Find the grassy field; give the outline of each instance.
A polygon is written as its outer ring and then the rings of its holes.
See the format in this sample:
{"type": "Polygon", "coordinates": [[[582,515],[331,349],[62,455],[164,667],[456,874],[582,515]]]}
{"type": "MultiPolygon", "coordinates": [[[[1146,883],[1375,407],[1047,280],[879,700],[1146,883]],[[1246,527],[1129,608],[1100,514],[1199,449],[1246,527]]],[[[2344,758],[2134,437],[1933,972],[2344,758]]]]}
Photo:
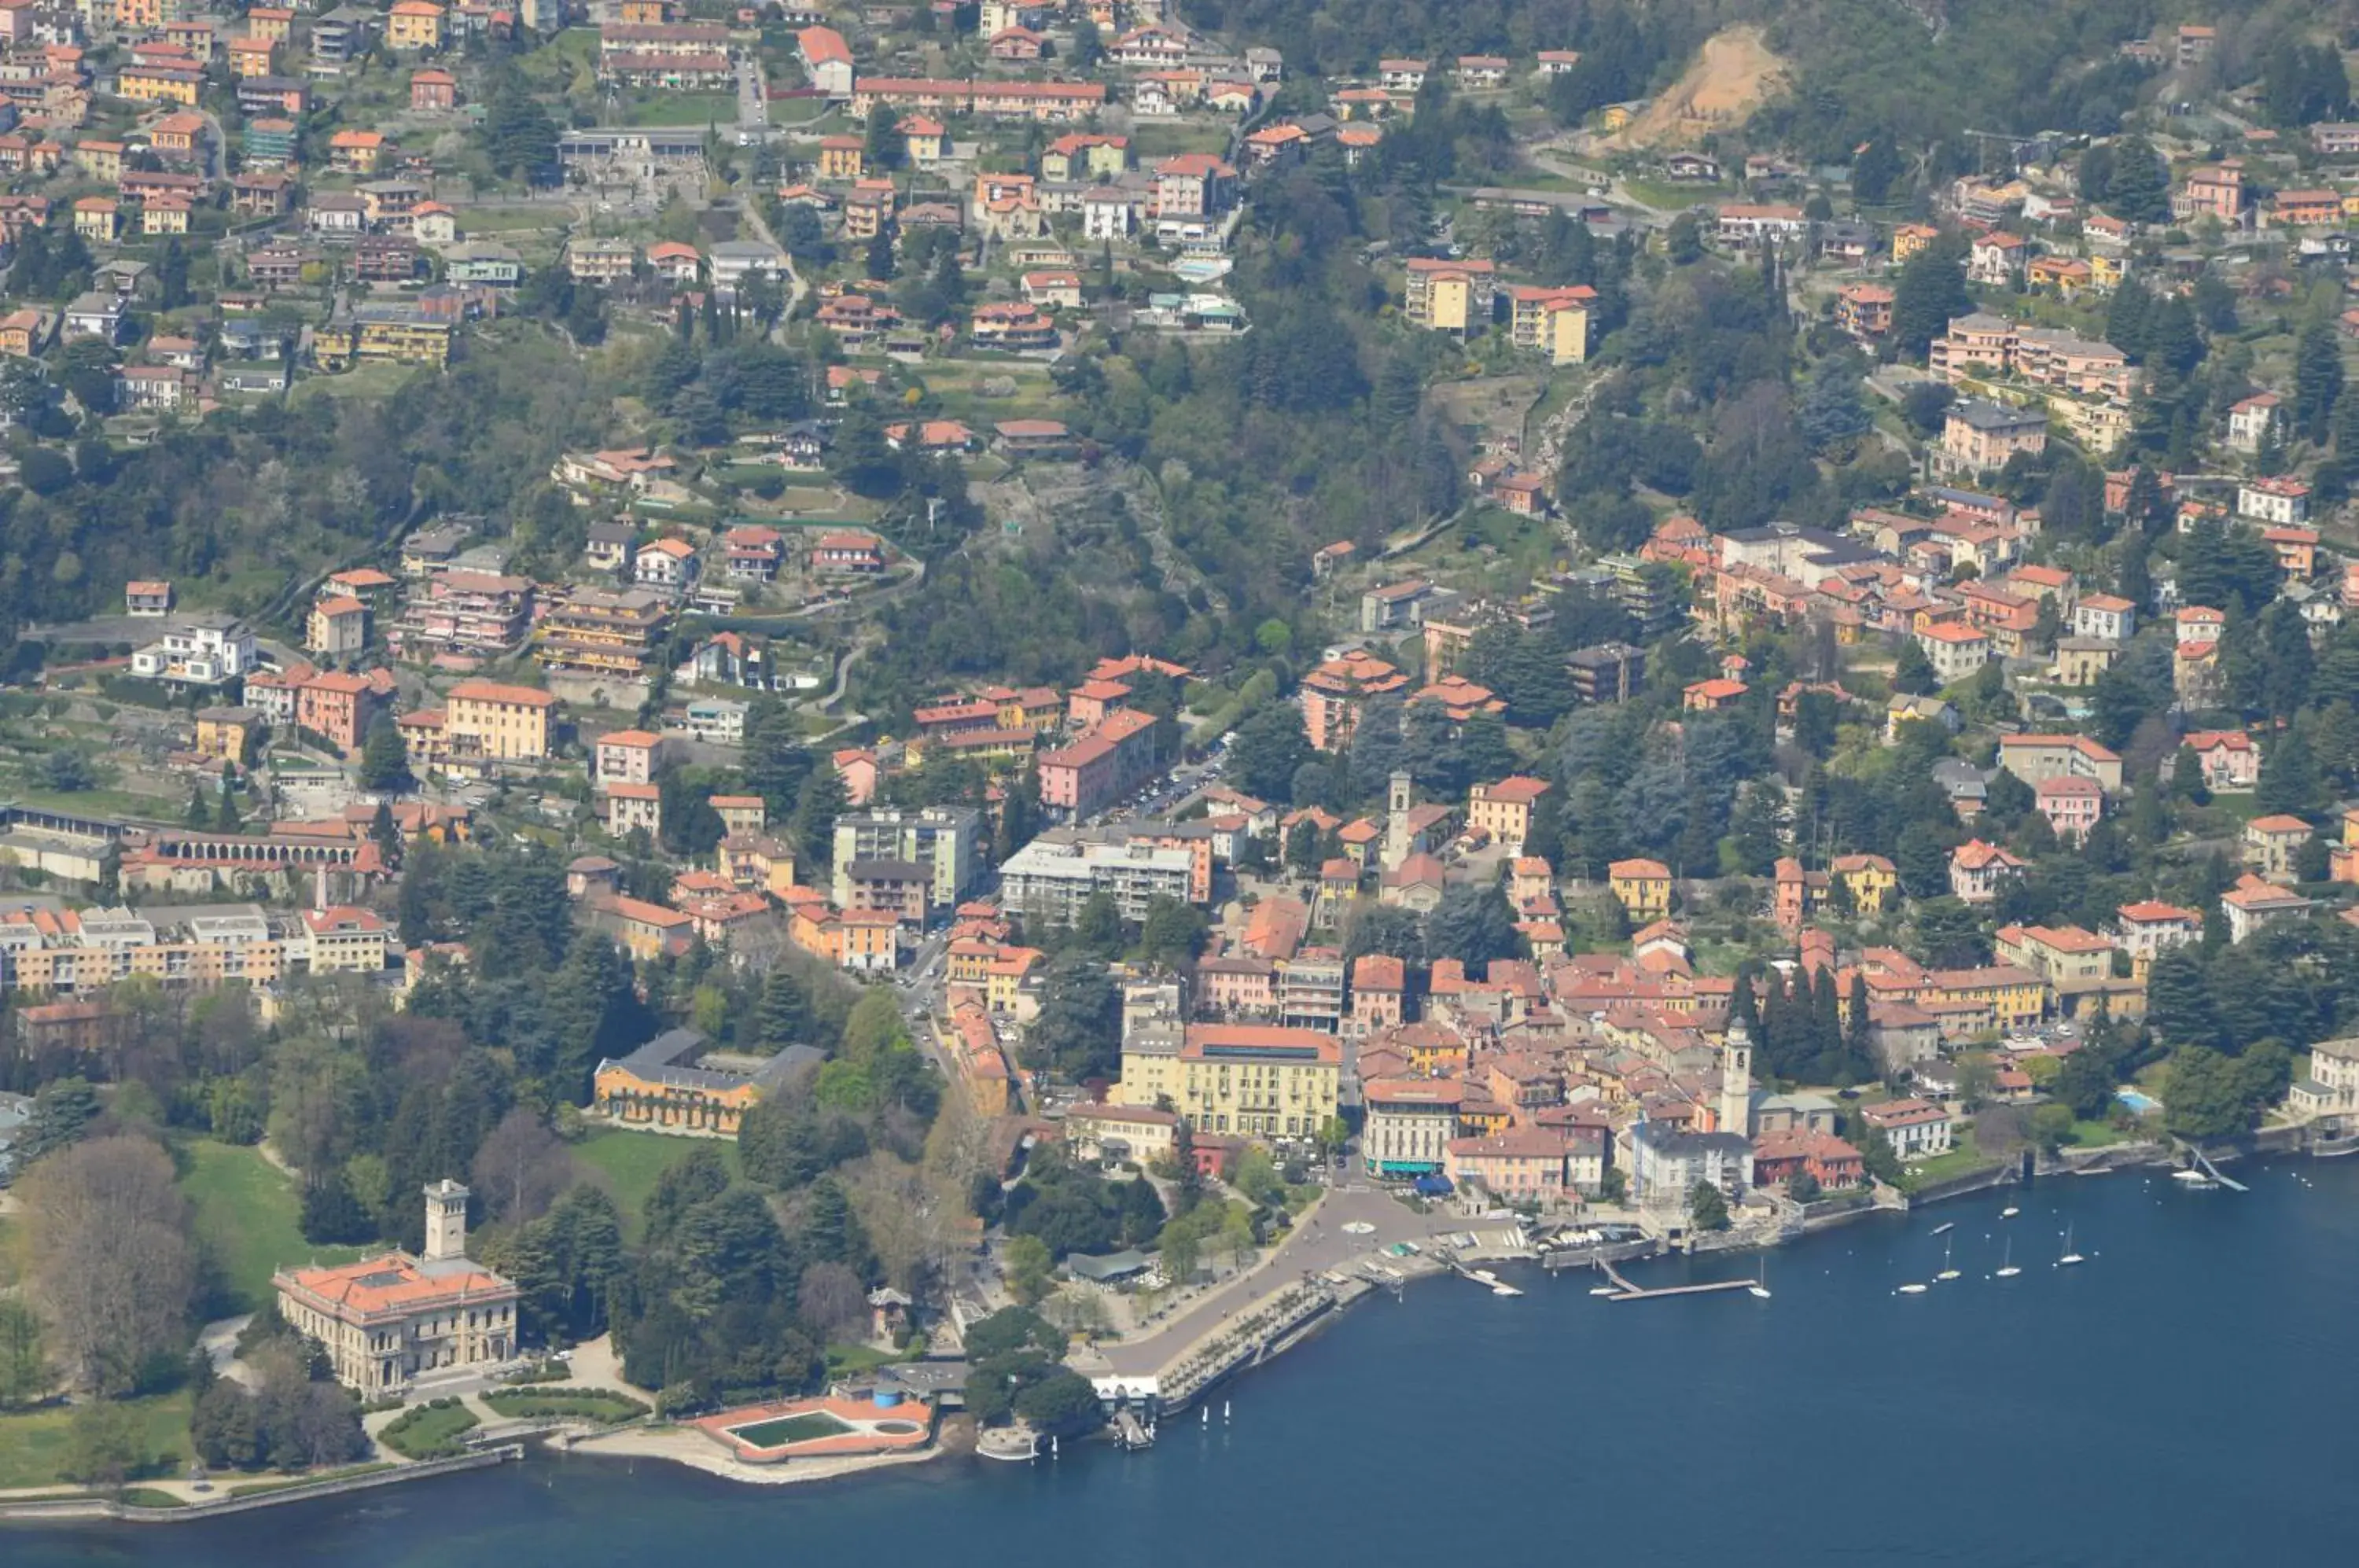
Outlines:
{"type": "MultiPolygon", "coordinates": [[[[58,1468],[66,1462],[72,1410],[63,1407],[0,1417],[0,1489],[51,1486],[62,1481],[58,1468]]],[[[128,1402],[126,1407],[140,1416],[143,1431],[143,1444],[152,1462],[145,1474],[169,1474],[184,1466],[191,1455],[187,1432],[191,1399],[186,1392],[128,1402]]]]}
{"type": "Polygon", "coordinates": [[[299,1202],[292,1180],[249,1148],[201,1139],[182,1146],[186,1170],[179,1185],[196,1210],[197,1235],[219,1267],[237,1311],[252,1311],[268,1299],[271,1275],[278,1267],[308,1261],[347,1261],[363,1254],[363,1248],[318,1247],[303,1240],[299,1226],[299,1202]]]}
{"type": "MultiPolygon", "coordinates": [[[[602,1174],[623,1215],[626,1239],[636,1240],[640,1230],[644,1208],[664,1171],[686,1158],[701,1145],[699,1140],[654,1133],[608,1128],[594,1132],[571,1148],[576,1159],[602,1174]]],[[[720,1145],[732,1173],[738,1170],[737,1148],[733,1141],[720,1145]]]]}
{"type": "Polygon", "coordinates": [[[669,93],[627,105],[622,123],[636,126],[660,126],[712,125],[731,134],[732,145],[737,118],[737,103],[734,93],[669,93]]]}
{"type": "Polygon", "coordinates": [[[1975,1147],[1973,1128],[1970,1125],[1956,1130],[1954,1147],[1947,1153],[1908,1167],[1919,1186],[1927,1186],[1988,1167],[1995,1162],[1983,1156],[1975,1147]]]}
{"type": "Polygon", "coordinates": [[[289,395],[292,402],[299,402],[310,397],[380,398],[390,395],[423,367],[383,362],[360,364],[349,371],[337,374],[308,376],[298,380],[289,395]]]}
{"type": "Polygon", "coordinates": [[[571,216],[568,210],[559,206],[524,204],[520,205],[468,207],[462,216],[462,227],[470,234],[506,233],[565,227],[571,216]]]}

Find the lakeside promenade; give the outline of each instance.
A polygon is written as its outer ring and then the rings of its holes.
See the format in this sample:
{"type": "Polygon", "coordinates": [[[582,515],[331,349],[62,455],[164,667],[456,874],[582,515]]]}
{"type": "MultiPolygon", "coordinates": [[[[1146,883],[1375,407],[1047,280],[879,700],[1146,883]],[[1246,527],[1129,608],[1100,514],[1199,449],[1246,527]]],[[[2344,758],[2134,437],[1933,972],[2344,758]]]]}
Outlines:
{"type": "MultiPolygon", "coordinates": [[[[1417,1213],[1386,1192],[1356,1183],[1328,1191],[1299,1218],[1292,1231],[1254,1267],[1214,1288],[1172,1319],[1142,1334],[1075,1351],[1068,1359],[1078,1372],[1134,1377],[1156,1377],[1180,1362],[1237,1318],[1310,1277],[1351,1270],[1362,1260],[1402,1241],[1430,1248],[1436,1237],[1512,1226],[1509,1222],[1478,1222],[1443,1212],[1417,1213]],[[1365,1234],[1353,1234],[1346,1228],[1358,1224],[1374,1227],[1365,1234]]],[[[1408,1272],[1427,1272],[1433,1267],[1416,1258],[1388,1259],[1386,1265],[1408,1272]]]]}

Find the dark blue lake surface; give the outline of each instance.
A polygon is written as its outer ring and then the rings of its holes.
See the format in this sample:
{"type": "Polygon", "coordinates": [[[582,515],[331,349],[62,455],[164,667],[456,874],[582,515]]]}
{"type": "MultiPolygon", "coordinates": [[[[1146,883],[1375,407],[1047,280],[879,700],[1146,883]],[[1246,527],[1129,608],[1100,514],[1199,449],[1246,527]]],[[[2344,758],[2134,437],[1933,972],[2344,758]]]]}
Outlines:
{"type": "MultiPolygon", "coordinates": [[[[2007,1223],[1994,1194],[1837,1230],[1770,1257],[1767,1302],[1739,1292],[1620,1305],[1589,1297],[1592,1277],[1509,1271],[1530,1293],[1502,1300],[1452,1279],[1364,1303],[1326,1334],[1233,1387],[1231,1423],[1167,1425],[1154,1452],[1127,1458],[1096,1448],[1029,1468],[951,1460],[844,1483],[752,1489],[645,1461],[554,1459],[201,1525],[0,1532],[0,1565],[423,1568],[862,1563],[1171,1563],[1443,1565],[1939,1563],[2072,1565],[2343,1563],[2359,1560],[2359,1490],[2347,1484],[2359,1301],[2359,1160],[2243,1166],[2251,1192],[2183,1192],[2147,1172],[2043,1182],[2007,1223]],[[1945,1219],[1963,1279],[1913,1298],[1891,1292],[1940,1269],[1945,1219]],[[2085,1266],[2054,1268],[2068,1220],[2085,1266]],[[1988,1279],[2010,1234],[2020,1278],[1988,1279]]],[[[1749,1259],[1698,1264],[1697,1279],[1749,1271],[1749,1259]]],[[[1635,1270],[1642,1284],[1676,1282],[1683,1264],[1635,1270]]]]}

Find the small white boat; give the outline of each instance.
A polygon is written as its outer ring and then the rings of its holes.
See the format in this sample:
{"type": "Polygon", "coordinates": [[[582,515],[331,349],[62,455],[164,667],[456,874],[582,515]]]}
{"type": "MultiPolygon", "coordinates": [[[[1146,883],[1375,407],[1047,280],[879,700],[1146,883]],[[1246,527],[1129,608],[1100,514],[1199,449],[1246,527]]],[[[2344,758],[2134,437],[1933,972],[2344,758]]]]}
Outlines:
{"type": "Polygon", "coordinates": [[[1945,1238],[1943,1268],[1934,1277],[1936,1281],[1946,1282],[1957,1279],[1961,1272],[1951,1264],[1951,1243],[1945,1238]]]}
{"type": "Polygon", "coordinates": [[[2018,1276],[2021,1271],[2020,1268],[2011,1264],[2011,1239],[2010,1237],[2003,1253],[2003,1264],[1995,1273],[1995,1277],[2000,1279],[2009,1279],[2018,1276]]]}
{"type": "Polygon", "coordinates": [[[2017,1216],[2020,1212],[2018,1207],[2012,1205],[2004,1207],[1999,1216],[2004,1219],[2010,1219],[2017,1216]]]}
{"type": "Polygon", "coordinates": [[[1771,1293],[1766,1285],[1766,1257],[1756,1265],[1756,1279],[1748,1288],[1748,1293],[1756,1298],[1764,1300],[1770,1299],[1771,1293]]]}
{"type": "Polygon", "coordinates": [[[1610,1286],[1601,1286],[1590,1289],[1589,1294],[1593,1297],[1613,1297],[1622,1293],[1614,1288],[1610,1286]]]}
{"type": "Polygon", "coordinates": [[[1517,1297],[1524,1294],[1523,1290],[1502,1282],[1491,1286],[1492,1292],[1495,1296],[1505,1297],[1517,1297]]]}
{"type": "Polygon", "coordinates": [[[1477,1269],[1469,1271],[1471,1278],[1484,1284],[1494,1284],[1497,1282],[1495,1274],[1492,1270],[1484,1269],[1477,1269]]]}
{"type": "Polygon", "coordinates": [[[2172,1180],[2187,1190],[2201,1191],[2216,1189],[2219,1185],[2218,1181],[2202,1171],[2192,1169],[2177,1171],[2172,1173],[2172,1180]]]}
{"type": "Polygon", "coordinates": [[[2064,1235],[2064,1249],[2058,1261],[2058,1267],[2076,1265],[2085,1261],[2083,1256],[2072,1249],[2071,1228],[2070,1224],[2064,1235]]]}
{"type": "Polygon", "coordinates": [[[1954,1222],[1945,1222],[1933,1228],[1930,1234],[1936,1236],[1945,1235],[1954,1228],[1954,1222]]]}
{"type": "Polygon", "coordinates": [[[1897,1294],[1916,1295],[1926,1293],[1930,1288],[1924,1283],[1912,1282],[1897,1287],[1897,1294]]]}

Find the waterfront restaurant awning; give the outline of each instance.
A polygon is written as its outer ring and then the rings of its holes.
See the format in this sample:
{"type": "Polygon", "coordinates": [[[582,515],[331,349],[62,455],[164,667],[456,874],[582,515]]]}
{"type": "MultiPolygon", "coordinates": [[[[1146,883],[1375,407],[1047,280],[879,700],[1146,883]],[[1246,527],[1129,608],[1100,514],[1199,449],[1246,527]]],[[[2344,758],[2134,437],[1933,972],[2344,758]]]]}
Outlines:
{"type": "Polygon", "coordinates": [[[1413,1190],[1420,1195],[1430,1196],[1449,1195],[1453,1190],[1452,1184],[1448,1177],[1439,1174],[1429,1174],[1418,1177],[1413,1185],[1413,1190]]]}

